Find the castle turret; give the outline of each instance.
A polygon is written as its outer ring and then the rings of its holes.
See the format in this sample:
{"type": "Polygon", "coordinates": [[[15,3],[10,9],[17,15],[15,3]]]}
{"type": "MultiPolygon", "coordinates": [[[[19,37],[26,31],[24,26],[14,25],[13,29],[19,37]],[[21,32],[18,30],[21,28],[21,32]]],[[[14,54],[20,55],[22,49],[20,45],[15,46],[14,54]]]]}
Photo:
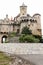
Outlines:
{"type": "Polygon", "coordinates": [[[27,13],[27,6],[23,3],[21,7],[20,5],[20,15],[23,16],[21,15],[26,15],[27,13]]]}
{"type": "Polygon", "coordinates": [[[37,21],[36,25],[37,23],[37,28],[35,29],[37,29],[36,33],[39,35],[42,35],[41,24],[41,15],[37,13],[38,14],[34,14],[33,16],[36,20],[37,21]]]}

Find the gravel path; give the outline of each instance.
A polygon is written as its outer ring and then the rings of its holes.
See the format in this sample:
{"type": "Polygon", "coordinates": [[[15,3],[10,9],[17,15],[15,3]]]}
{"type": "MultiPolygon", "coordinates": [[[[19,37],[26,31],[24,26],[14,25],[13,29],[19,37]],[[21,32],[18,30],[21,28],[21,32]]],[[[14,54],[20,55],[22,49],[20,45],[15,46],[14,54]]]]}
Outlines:
{"type": "Polygon", "coordinates": [[[25,59],[30,61],[31,62],[32,62],[37,65],[43,65],[43,54],[31,54],[25,55],[26,54],[22,55],[18,55],[21,57],[25,59]]]}

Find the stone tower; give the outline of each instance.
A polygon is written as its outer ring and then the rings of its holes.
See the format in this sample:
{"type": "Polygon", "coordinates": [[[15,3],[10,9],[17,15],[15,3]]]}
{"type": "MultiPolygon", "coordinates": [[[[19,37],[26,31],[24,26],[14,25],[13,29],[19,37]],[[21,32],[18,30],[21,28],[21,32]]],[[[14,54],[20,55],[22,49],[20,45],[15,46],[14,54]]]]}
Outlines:
{"type": "Polygon", "coordinates": [[[34,16],[33,16],[37,22],[35,25],[37,24],[36,31],[37,35],[42,35],[41,24],[41,15],[37,13],[38,14],[34,14],[34,16]]]}
{"type": "Polygon", "coordinates": [[[21,7],[20,5],[20,15],[23,16],[21,15],[26,15],[27,13],[27,6],[23,3],[21,7]]]}

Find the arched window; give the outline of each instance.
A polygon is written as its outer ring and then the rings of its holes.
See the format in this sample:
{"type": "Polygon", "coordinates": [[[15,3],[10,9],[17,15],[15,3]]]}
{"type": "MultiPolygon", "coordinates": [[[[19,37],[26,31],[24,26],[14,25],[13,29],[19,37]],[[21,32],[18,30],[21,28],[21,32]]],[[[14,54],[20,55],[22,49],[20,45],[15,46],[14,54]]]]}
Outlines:
{"type": "Polygon", "coordinates": [[[34,19],[31,21],[34,22],[34,19]]]}
{"type": "Polygon", "coordinates": [[[23,21],[23,20],[22,19],[22,21],[23,21]]]}
{"type": "Polygon", "coordinates": [[[27,21],[29,21],[28,18],[27,21]]]}
{"type": "Polygon", "coordinates": [[[32,22],[32,19],[29,20],[32,22]]]}

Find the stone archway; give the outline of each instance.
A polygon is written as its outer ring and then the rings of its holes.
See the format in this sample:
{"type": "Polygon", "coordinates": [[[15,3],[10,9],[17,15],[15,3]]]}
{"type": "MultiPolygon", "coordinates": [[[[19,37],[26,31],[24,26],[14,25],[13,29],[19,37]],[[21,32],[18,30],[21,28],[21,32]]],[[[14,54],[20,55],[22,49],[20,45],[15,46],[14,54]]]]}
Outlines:
{"type": "Polygon", "coordinates": [[[5,43],[7,40],[7,35],[3,35],[1,41],[3,43],[5,43]]]}

